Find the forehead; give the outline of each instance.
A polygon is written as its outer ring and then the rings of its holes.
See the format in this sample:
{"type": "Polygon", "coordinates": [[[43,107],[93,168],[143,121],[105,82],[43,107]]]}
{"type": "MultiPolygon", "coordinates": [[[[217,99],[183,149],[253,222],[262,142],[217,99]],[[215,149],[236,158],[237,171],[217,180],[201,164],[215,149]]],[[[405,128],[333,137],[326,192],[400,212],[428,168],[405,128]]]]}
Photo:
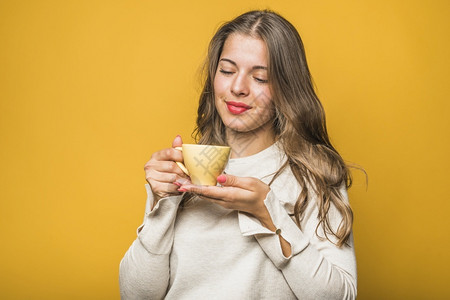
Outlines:
{"type": "Polygon", "coordinates": [[[227,58],[232,60],[239,65],[256,65],[267,66],[268,62],[268,54],[267,47],[264,41],[258,38],[253,37],[248,35],[238,34],[231,34],[226,40],[221,54],[221,58],[227,58]]]}

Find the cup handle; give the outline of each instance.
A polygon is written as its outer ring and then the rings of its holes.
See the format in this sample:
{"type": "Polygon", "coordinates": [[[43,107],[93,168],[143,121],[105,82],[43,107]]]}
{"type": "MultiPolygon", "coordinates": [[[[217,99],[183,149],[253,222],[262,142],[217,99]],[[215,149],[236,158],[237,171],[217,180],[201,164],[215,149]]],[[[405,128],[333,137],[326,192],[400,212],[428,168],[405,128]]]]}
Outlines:
{"type": "MultiPolygon", "coordinates": [[[[176,162],[176,163],[182,170],[186,175],[190,176],[189,173],[189,172],[186,167],[185,167],[183,163],[179,162],[176,162]]],[[[174,149],[181,151],[182,151],[182,147],[175,147],[174,149]]]]}

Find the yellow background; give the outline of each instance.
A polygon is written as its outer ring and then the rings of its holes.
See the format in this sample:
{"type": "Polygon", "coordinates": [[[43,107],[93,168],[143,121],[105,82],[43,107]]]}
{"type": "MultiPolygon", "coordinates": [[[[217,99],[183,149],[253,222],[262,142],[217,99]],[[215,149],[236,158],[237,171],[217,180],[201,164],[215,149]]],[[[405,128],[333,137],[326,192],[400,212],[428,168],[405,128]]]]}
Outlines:
{"type": "Polygon", "coordinates": [[[449,71],[450,1],[250,1],[111,1],[4,1],[0,2],[0,276],[0,299],[118,299],[118,266],[121,258],[135,237],[135,230],[143,218],[145,197],[143,165],[154,151],[170,146],[172,138],[179,133],[189,142],[194,124],[199,86],[197,74],[209,40],[220,23],[250,9],[271,8],[281,13],[297,27],[304,41],[311,70],[326,111],[332,140],[346,160],[362,165],[369,174],[369,184],[366,190],[364,175],[356,171],[354,187],[349,191],[355,215],[354,231],[358,264],[359,299],[449,299],[449,178],[449,71]]]}

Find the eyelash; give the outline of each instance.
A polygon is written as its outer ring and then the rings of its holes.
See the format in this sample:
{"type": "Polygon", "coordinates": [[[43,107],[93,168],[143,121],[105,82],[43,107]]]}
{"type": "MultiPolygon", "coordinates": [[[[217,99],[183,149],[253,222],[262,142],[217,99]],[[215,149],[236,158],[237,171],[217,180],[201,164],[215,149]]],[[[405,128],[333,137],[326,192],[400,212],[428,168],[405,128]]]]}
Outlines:
{"type": "Polygon", "coordinates": [[[254,77],[255,80],[259,83],[263,84],[268,83],[268,80],[265,80],[254,77]]]}
{"type": "MultiPolygon", "coordinates": [[[[268,82],[268,80],[264,80],[256,77],[253,77],[256,81],[257,82],[261,84],[269,83],[268,82]]],[[[222,70],[224,69],[219,69],[220,72],[225,75],[231,75],[235,72],[228,71],[222,70]]]]}
{"type": "Polygon", "coordinates": [[[225,75],[229,75],[233,74],[233,72],[222,70],[224,69],[220,69],[220,72],[224,74],[225,75]]]}

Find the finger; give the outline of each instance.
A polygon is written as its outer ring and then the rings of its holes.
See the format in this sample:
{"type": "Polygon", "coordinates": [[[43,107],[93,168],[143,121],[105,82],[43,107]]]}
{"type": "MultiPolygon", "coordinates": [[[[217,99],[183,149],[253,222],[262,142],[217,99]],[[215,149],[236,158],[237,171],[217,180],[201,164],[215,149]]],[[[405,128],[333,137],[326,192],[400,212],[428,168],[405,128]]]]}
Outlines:
{"type": "Polygon", "coordinates": [[[182,185],[179,190],[193,193],[198,195],[223,201],[232,201],[236,199],[235,195],[237,191],[233,188],[212,186],[189,185],[182,185]]]}
{"type": "Polygon", "coordinates": [[[160,172],[177,174],[179,177],[186,178],[188,177],[180,168],[175,162],[171,161],[153,161],[155,162],[150,162],[146,168],[145,167],[146,172],[149,171],[154,170],[160,172]]]}
{"type": "Polygon", "coordinates": [[[255,185],[258,180],[258,179],[250,177],[238,177],[233,175],[227,174],[222,174],[217,177],[217,181],[223,186],[236,187],[247,190],[253,190],[255,185]]]}
{"type": "Polygon", "coordinates": [[[178,186],[172,183],[163,183],[152,179],[148,180],[153,192],[160,195],[166,194],[175,195],[179,195],[180,193],[178,190],[178,186]]]}
{"type": "Polygon", "coordinates": [[[169,148],[156,152],[152,155],[151,160],[162,161],[174,161],[183,162],[183,159],[182,152],[173,148],[169,148]]]}
{"type": "Polygon", "coordinates": [[[191,183],[189,176],[188,178],[180,178],[178,179],[173,183],[181,187],[183,185],[192,185],[192,181],[191,183]]]}
{"type": "Polygon", "coordinates": [[[177,135],[173,141],[172,144],[172,148],[178,147],[182,146],[183,142],[182,139],[180,135],[177,135]]]}
{"type": "Polygon", "coordinates": [[[178,191],[178,189],[179,187],[176,185],[172,183],[162,183],[159,188],[160,188],[160,190],[172,195],[178,195],[182,193],[178,191]]]}
{"type": "Polygon", "coordinates": [[[182,177],[177,174],[173,173],[169,173],[161,172],[155,170],[151,170],[146,173],[146,178],[147,180],[150,179],[157,181],[157,182],[172,183],[176,182],[176,181],[181,179],[182,177]]]}

